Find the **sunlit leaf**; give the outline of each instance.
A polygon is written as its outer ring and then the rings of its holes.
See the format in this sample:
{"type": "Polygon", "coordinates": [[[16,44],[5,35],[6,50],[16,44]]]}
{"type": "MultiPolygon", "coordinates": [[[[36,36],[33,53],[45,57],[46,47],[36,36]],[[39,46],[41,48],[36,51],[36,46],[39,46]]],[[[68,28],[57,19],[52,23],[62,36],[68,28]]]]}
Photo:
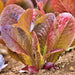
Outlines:
{"type": "Polygon", "coordinates": [[[25,10],[19,6],[15,4],[10,4],[12,5],[7,5],[9,6],[5,7],[1,15],[1,24],[2,26],[7,25],[11,25],[17,23],[20,17],[25,10]]]}
{"type": "Polygon", "coordinates": [[[1,13],[4,8],[3,2],[0,0],[0,15],[1,13]]]}
{"type": "Polygon", "coordinates": [[[47,37],[50,30],[51,25],[53,25],[55,20],[55,18],[54,14],[50,13],[49,13],[45,15],[40,18],[36,21],[35,26],[33,30],[34,31],[35,31],[39,40],[42,51],[42,54],[46,43],[46,41],[47,37]]]}
{"type": "Polygon", "coordinates": [[[43,17],[43,13],[39,10],[37,9],[33,9],[33,17],[35,17],[35,21],[41,17],[42,15],[43,17]]]}
{"type": "Polygon", "coordinates": [[[30,33],[32,19],[33,15],[33,10],[31,9],[27,9],[22,15],[19,20],[17,24],[14,24],[17,26],[24,30],[24,31],[28,33],[29,31],[30,33]]]}
{"type": "Polygon", "coordinates": [[[6,6],[10,4],[15,4],[19,5],[23,8],[25,9],[29,8],[33,8],[33,4],[31,0],[8,0],[6,4],[6,6]]]}
{"type": "Polygon", "coordinates": [[[75,15],[75,0],[52,0],[53,7],[54,7],[56,11],[61,12],[68,12],[72,14],[74,17],[75,15]]]}

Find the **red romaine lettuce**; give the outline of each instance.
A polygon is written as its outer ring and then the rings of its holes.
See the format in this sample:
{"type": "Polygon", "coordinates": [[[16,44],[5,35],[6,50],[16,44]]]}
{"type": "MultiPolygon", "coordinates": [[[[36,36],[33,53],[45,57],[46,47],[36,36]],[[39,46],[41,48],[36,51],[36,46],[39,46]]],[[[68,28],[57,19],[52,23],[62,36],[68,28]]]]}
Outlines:
{"type": "MultiPolygon", "coordinates": [[[[29,66],[25,66],[22,70],[23,71],[25,71],[33,73],[37,73],[39,70],[40,69],[44,67],[44,69],[51,69],[49,68],[54,67],[54,64],[57,59],[61,53],[67,49],[72,43],[74,39],[75,35],[75,18],[69,13],[62,13],[57,16],[54,15],[56,14],[51,13],[43,14],[45,15],[41,14],[41,11],[32,9],[26,9],[28,10],[24,11],[18,21],[18,23],[11,25],[12,24],[4,25],[1,29],[1,34],[3,39],[6,44],[6,45],[9,49],[9,53],[13,58],[18,59],[26,65],[27,65],[29,66]],[[15,55],[15,57],[12,56],[15,55]],[[33,24],[33,29],[32,27],[33,24]],[[49,62],[54,62],[52,63],[49,62]],[[38,14],[35,14],[36,13],[38,14]],[[39,15],[41,16],[38,16],[39,15]]],[[[6,23],[8,22],[7,20],[6,23]]],[[[9,11],[8,13],[10,13],[9,11]]]]}

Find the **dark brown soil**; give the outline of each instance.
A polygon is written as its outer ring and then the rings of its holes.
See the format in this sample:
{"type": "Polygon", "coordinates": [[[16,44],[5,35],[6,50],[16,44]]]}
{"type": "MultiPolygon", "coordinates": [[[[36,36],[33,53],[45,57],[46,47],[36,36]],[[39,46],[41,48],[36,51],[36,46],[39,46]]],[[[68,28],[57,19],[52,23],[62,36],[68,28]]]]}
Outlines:
{"type": "Polygon", "coordinates": [[[62,56],[59,56],[61,57],[57,60],[56,65],[58,66],[58,70],[53,69],[53,68],[49,70],[40,70],[37,74],[23,73],[19,73],[19,71],[24,65],[20,62],[16,61],[8,55],[9,54],[4,55],[4,57],[6,61],[7,64],[8,62],[8,66],[3,70],[2,71],[0,74],[1,75],[75,75],[75,50],[74,49],[71,51],[66,52],[68,53],[63,53],[62,56]]]}

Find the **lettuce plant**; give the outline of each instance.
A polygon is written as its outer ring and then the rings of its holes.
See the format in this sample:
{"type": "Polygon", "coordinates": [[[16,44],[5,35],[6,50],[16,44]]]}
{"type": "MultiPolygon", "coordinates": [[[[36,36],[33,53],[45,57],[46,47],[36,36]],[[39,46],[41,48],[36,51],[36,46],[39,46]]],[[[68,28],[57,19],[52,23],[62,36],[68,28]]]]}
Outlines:
{"type": "Polygon", "coordinates": [[[6,44],[6,45],[8,48],[8,52],[11,56],[17,60],[19,60],[27,66],[23,67],[21,71],[29,72],[33,73],[37,73],[39,70],[40,69],[51,69],[49,68],[54,67],[55,69],[55,65],[52,63],[56,63],[55,62],[61,53],[67,49],[72,43],[74,39],[75,33],[75,18],[69,13],[62,13],[57,16],[56,17],[54,13],[50,13],[44,14],[40,11],[37,9],[31,9],[23,10],[23,13],[22,11],[19,17],[18,13],[23,9],[21,8],[15,12],[14,12],[16,7],[17,10],[18,6],[13,4],[8,6],[7,5],[1,15],[1,26],[2,26],[1,30],[1,34],[2,38],[6,44]],[[16,22],[13,21],[15,17],[15,15],[13,19],[12,13],[18,15],[15,20],[16,22]],[[8,11],[8,8],[10,8],[11,7],[15,9],[13,11],[10,9],[9,9],[10,12],[5,13],[4,11],[8,11]],[[2,15],[5,14],[6,16],[2,15]],[[10,14],[11,12],[11,16],[10,14]],[[6,15],[7,14],[9,15],[6,15]],[[5,18],[6,17],[8,18],[5,18]],[[11,19],[13,20],[10,20],[11,19]]]}

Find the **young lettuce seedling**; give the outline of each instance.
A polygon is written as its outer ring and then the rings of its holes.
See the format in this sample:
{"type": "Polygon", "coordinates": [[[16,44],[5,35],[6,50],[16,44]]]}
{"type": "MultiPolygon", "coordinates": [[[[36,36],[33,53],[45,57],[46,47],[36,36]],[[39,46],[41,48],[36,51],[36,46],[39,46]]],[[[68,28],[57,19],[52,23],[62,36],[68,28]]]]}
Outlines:
{"type": "MultiPolygon", "coordinates": [[[[56,63],[55,62],[61,53],[67,49],[72,43],[74,39],[75,33],[75,18],[69,13],[63,13],[59,14],[56,18],[55,14],[51,13],[48,13],[44,15],[40,13],[42,12],[38,10],[38,9],[34,11],[34,9],[26,9],[28,10],[24,11],[18,21],[18,23],[10,25],[6,24],[8,25],[3,25],[1,30],[1,34],[3,39],[6,44],[6,45],[9,49],[8,51],[10,55],[16,59],[20,60],[22,62],[27,66],[23,67],[21,71],[29,72],[33,73],[37,73],[39,70],[40,69],[51,69],[49,68],[54,67],[56,66],[52,63],[56,63]],[[35,16],[35,22],[33,24],[34,26],[31,31],[31,25],[33,21],[33,16],[34,12],[36,13],[35,16]],[[37,15],[40,14],[40,16],[37,15]]],[[[9,11],[8,13],[10,13],[9,11]]],[[[7,21],[6,22],[7,24],[7,21]]]]}

